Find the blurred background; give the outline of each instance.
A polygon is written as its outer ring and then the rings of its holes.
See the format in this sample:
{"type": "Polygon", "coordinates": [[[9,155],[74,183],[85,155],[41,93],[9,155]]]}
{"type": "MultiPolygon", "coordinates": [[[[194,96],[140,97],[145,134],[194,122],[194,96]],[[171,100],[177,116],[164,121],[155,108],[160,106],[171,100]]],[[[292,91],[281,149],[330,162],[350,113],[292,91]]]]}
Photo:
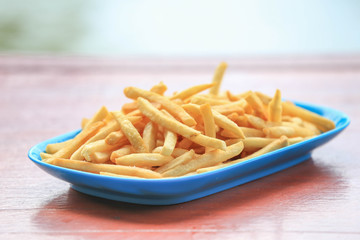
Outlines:
{"type": "Polygon", "coordinates": [[[360,0],[295,0],[291,1],[281,0],[228,0],[218,1],[204,0],[192,1],[188,0],[176,1],[154,0],[150,1],[140,0],[125,1],[111,0],[65,0],[59,1],[37,0],[28,1],[14,0],[0,0],[0,54],[34,54],[55,54],[97,56],[148,56],[153,57],[172,56],[179,57],[188,56],[192,57],[203,56],[289,55],[360,54],[360,0]]]}

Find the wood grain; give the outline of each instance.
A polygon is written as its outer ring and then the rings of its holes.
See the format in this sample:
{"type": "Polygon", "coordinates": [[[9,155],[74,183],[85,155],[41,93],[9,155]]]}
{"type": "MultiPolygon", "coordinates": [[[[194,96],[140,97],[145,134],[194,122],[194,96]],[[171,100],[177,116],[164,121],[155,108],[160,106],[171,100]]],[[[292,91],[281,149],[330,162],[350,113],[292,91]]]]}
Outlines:
{"type": "Polygon", "coordinates": [[[164,81],[169,87],[170,92],[198,83],[208,83],[219,60],[215,59],[106,59],[71,57],[20,56],[0,56],[0,150],[2,154],[0,161],[0,239],[99,239],[238,239],[360,239],[360,165],[358,141],[360,134],[360,93],[360,56],[225,59],[230,64],[224,80],[223,89],[232,89],[235,93],[251,89],[272,94],[276,88],[281,89],[285,98],[325,105],[344,111],[353,120],[348,129],[332,141],[314,152],[311,159],[287,170],[220,193],[187,203],[169,206],[145,206],[106,200],[82,194],[71,189],[68,184],[52,177],[39,169],[27,157],[28,149],[40,141],[79,128],[82,116],[91,116],[102,104],[117,110],[126,100],[122,92],[123,88],[130,85],[146,88],[159,81],[164,81]]]}

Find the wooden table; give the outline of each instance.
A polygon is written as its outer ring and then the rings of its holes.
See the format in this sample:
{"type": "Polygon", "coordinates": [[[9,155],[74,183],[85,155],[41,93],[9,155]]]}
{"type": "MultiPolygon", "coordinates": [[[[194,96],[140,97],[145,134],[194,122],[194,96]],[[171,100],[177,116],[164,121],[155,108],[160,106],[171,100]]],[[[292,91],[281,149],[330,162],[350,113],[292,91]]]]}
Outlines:
{"type": "Polygon", "coordinates": [[[260,239],[360,239],[360,146],[360,56],[333,56],[317,57],[224,59],[230,64],[224,80],[223,89],[231,89],[236,92],[252,89],[272,94],[276,88],[282,89],[285,98],[325,105],[341,110],[350,116],[352,123],[342,134],[329,143],[313,152],[312,158],[302,164],[264,178],[220,193],[187,203],[169,206],[144,206],[106,200],[82,194],[71,189],[68,184],[52,177],[35,166],[26,156],[29,148],[39,142],[54,136],[79,128],[82,116],[91,116],[102,104],[116,110],[126,101],[121,90],[126,86],[132,85],[147,88],[161,80],[168,84],[170,92],[198,83],[210,82],[215,67],[221,59],[116,59],[68,57],[4,56],[0,58],[0,148],[2,155],[0,162],[0,239],[98,239],[148,239],[260,239]]]}

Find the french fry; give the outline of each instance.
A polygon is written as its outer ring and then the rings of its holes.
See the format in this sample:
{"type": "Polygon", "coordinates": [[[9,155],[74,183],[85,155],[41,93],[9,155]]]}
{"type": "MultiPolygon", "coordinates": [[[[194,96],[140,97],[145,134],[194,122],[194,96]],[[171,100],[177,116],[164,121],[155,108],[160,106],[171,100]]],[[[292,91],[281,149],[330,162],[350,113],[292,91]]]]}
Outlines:
{"type": "Polygon", "coordinates": [[[114,163],[116,163],[116,158],[124,156],[135,152],[132,146],[130,145],[125,145],[120,148],[116,150],[111,153],[110,160],[114,163]]]}
{"type": "Polygon", "coordinates": [[[284,135],[288,137],[307,137],[316,135],[314,133],[314,132],[308,129],[300,127],[294,126],[275,126],[277,127],[272,127],[264,128],[263,131],[267,137],[274,138],[278,138],[284,135]]]}
{"type": "Polygon", "coordinates": [[[150,121],[145,126],[143,132],[143,139],[145,144],[150,152],[156,147],[157,133],[158,132],[157,125],[154,123],[150,121]]]}
{"type": "Polygon", "coordinates": [[[84,129],[77,135],[76,135],[72,141],[67,144],[53,155],[56,158],[70,158],[72,154],[90,138],[94,135],[96,134],[96,132],[105,124],[101,121],[97,122],[92,123],[84,129]]]}
{"type": "Polygon", "coordinates": [[[116,113],[112,112],[113,115],[119,124],[122,132],[124,134],[131,144],[136,152],[140,153],[144,153],[149,152],[149,151],[137,129],[134,126],[126,117],[126,116],[120,113],[116,113]]]}
{"type": "MultiPolygon", "coordinates": [[[[238,125],[232,121],[225,116],[219,113],[214,110],[212,110],[212,112],[214,119],[215,123],[220,127],[224,129],[226,129],[232,132],[240,138],[245,138],[245,136],[242,131],[240,127],[236,126],[238,125]]],[[[195,104],[187,104],[183,105],[183,108],[188,111],[196,111],[200,112],[200,106],[195,104]]]]}
{"type": "Polygon", "coordinates": [[[286,146],[288,146],[288,138],[284,136],[279,139],[275,140],[269,144],[254,153],[242,158],[225,163],[220,164],[215,166],[199,168],[196,173],[202,173],[211,171],[215,170],[241,162],[251,159],[276,150],[282,148],[286,146]]]}
{"type": "Polygon", "coordinates": [[[262,102],[258,96],[255,93],[251,92],[250,94],[245,97],[245,99],[254,110],[256,115],[257,115],[262,118],[266,120],[267,118],[265,110],[262,102]]]}
{"type": "MultiPolygon", "coordinates": [[[[209,104],[205,104],[200,106],[200,112],[202,116],[204,124],[205,131],[205,135],[210,137],[215,138],[216,136],[215,122],[214,119],[211,108],[209,104]]],[[[206,151],[208,151],[213,150],[207,146],[206,151]]]]}
{"type": "MultiPolygon", "coordinates": [[[[178,148],[174,148],[174,149],[171,156],[175,158],[179,157],[180,155],[184,154],[184,153],[189,151],[188,149],[178,148]]],[[[156,153],[160,153],[163,147],[164,146],[160,146],[156,148],[151,152],[156,153]]]]}
{"type": "Polygon", "coordinates": [[[186,125],[191,126],[195,126],[196,122],[182,107],[172,102],[167,98],[156,93],[148,91],[133,87],[128,87],[124,89],[124,91],[125,95],[130,98],[135,99],[139,97],[141,97],[153,102],[157,102],[161,104],[165,109],[173,115],[178,118],[186,125]]]}
{"type": "Polygon", "coordinates": [[[227,100],[223,99],[218,99],[213,97],[209,97],[202,95],[197,95],[193,97],[190,102],[194,104],[200,105],[203,104],[210,104],[212,106],[228,104],[231,103],[227,100]]]}
{"type": "Polygon", "coordinates": [[[178,93],[177,93],[170,97],[171,100],[178,99],[184,100],[191,97],[196,94],[205,90],[208,89],[214,85],[213,83],[209,84],[205,84],[193,86],[178,93]]]}
{"type": "Polygon", "coordinates": [[[314,124],[323,132],[325,132],[331,130],[335,128],[335,126],[334,122],[328,119],[309,111],[305,109],[299,107],[287,102],[283,102],[282,104],[283,110],[283,114],[286,115],[294,116],[302,118],[302,119],[314,124]]]}
{"type": "Polygon", "coordinates": [[[58,166],[72,169],[82,171],[94,173],[107,172],[121,175],[125,175],[141,177],[146,178],[161,178],[161,174],[158,173],[151,170],[146,169],[137,167],[124,166],[118,165],[93,163],[84,161],[72,160],[60,158],[51,158],[45,160],[46,163],[58,166]]]}
{"type": "Polygon", "coordinates": [[[223,62],[219,64],[215,71],[215,73],[212,81],[213,85],[210,90],[210,94],[217,95],[218,95],[221,83],[222,83],[223,76],[225,71],[227,68],[227,64],[224,62],[223,62]]]}
{"type": "Polygon", "coordinates": [[[66,146],[67,144],[71,144],[72,139],[68,139],[70,140],[67,140],[63,142],[48,144],[45,149],[46,153],[53,154],[55,153],[66,146]]]}
{"type": "Polygon", "coordinates": [[[85,129],[91,125],[92,124],[96,122],[98,122],[104,120],[109,114],[109,113],[106,107],[104,106],[102,106],[91,119],[88,120],[84,126],[83,129],[85,129]]]}
{"type": "Polygon", "coordinates": [[[157,84],[153,86],[150,90],[152,92],[156,93],[160,95],[164,95],[165,91],[166,93],[167,87],[161,80],[160,83],[157,84]]]}
{"type": "MultiPolygon", "coordinates": [[[[172,153],[176,145],[177,141],[177,134],[171,131],[167,130],[165,130],[164,135],[164,143],[160,153],[163,155],[168,156],[170,156],[172,153]]],[[[161,110],[166,116],[175,120],[166,110],[161,110]]]]}
{"type": "Polygon", "coordinates": [[[137,166],[138,167],[145,167],[162,166],[174,158],[170,156],[165,156],[161,154],[155,153],[134,153],[132,154],[124,155],[124,156],[116,158],[115,160],[117,165],[137,166]]]}
{"type": "Polygon", "coordinates": [[[269,103],[268,106],[268,111],[269,121],[274,122],[276,122],[281,123],[282,111],[281,93],[279,89],[277,89],[275,95],[269,103]]]}
{"type": "Polygon", "coordinates": [[[107,159],[101,158],[100,162],[98,160],[99,156],[95,156],[95,153],[98,152],[111,152],[119,148],[121,146],[117,145],[110,145],[106,143],[104,139],[86,144],[82,149],[81,154],[85,159],[85,160],[90,162],[101,163],[105,162],[109,160],[110,160],[110,155],[112,154],[109,154],[107,159]]]}
{"type": "Polygon", "coordinates": [[[195,153],[193,149],[189,150],[191,151],[186,152],[183,154],[174,159],[173,159],[167,163],[156,169],[155,171],[162,174],[163,173],[179,165],[184,164],[189,161],[193,158],[195,153]]]}
{"type": "Polygon", "coordinates": [[[170,118],[165,115],[160,111],[151,105],[146,99],[139,97],[137,100],[140,111],[152,121],[186,138],[188,138],[192,141],[201,145],[211,147],[218,149],[225,149],[226,145],[224,141],[217,139],[208,137],[203,135],[198,131],[183,124],[175,120],[170,118]]]}
{"type": "Polygon", "coordinates": [[[240,154],[244,146],[242,142],[237,143],[227,147],[225,151],[219,150],[217,149],[206,153],[192,160],[191,160],[184,164],[179,165],[161,174],[165,177],[172,177],[179,176],[195,171],[200,168],[208,167],[216,165],[225,161],[240,154]]]}

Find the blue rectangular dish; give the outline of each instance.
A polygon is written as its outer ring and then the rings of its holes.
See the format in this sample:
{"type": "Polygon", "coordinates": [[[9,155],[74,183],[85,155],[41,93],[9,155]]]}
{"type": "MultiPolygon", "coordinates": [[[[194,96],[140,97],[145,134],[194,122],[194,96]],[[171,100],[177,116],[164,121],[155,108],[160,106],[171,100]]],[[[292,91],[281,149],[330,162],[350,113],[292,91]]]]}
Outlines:
{"type": "Polygon", "coordinates": [[[168,205],[186,202],[206,196],[249,182],[285,169],[300,163],[310,158],[311,151],[316,148],[332,139],[349,125],[350,121],[349,117],[345,114],[339,111],[325,107],[302,103],[294,103],[299,106],[321,115],[334,121],[337,128],[302,142],[277,150],[252,159],[217,170],[196,175],[175,178],[163,179],[140,179],[106,176],[79,171],[60,167],[41,162],[40,153],[45,151],[47,144],[52,143],[61,142],[72,138],[78,134],[79,130],[64,134],[40,143],[31,148],[28,153],[29,158],[38,166],[45,171],[53,176],[70,183],[72,188],[83,193],[103,198],[139,204],[154,205],[168,205]]]}

